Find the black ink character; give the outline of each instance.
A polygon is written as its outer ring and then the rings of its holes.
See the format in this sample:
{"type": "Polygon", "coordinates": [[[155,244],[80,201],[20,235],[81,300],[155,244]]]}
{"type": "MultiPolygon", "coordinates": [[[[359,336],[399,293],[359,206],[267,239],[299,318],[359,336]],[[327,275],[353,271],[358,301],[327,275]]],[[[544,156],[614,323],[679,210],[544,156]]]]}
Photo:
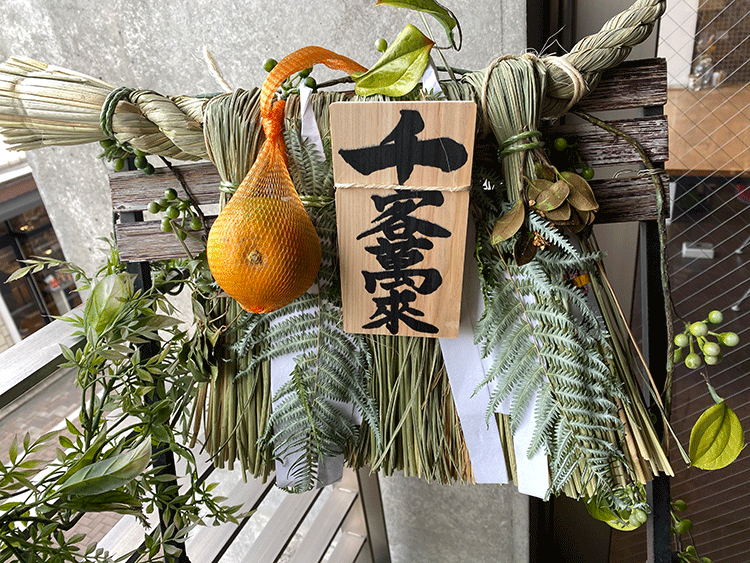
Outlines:
{"type": "Polygon", "coordinates": [[[361,174],[365,175],[395,166],[397,170],[398,184],[404,184],[410,177],[415,165],[419,165],[438,168],[445,172],[449,172],[460,169],[468,160],[468,153],[463,145],[448,137],[441,137],[433,139],[419,140],[416,135],[423,130],[425,125],[420,113],[416,110],[402,109],[399,123],[378,145],[350,150],[340,149],[339,152],[345,161],[361,174]]]}
{"type": "Polygon", "coordinates": [[[432,334],[438,331],[437,327],[416,318],[425,314],[410,305],[416,298],[417,293],[427,295],[437,290],[442,283],[442,277],[436,268],[413,268],[424,259],[423,250],[430,250],[434,246],[430,238],[450,238],[450,231],[434,223],[410,215],[417,209],[424,206],[441,206],[444,202],[443,193],[434,191],[398,190],[395,194],[384,196],[374,195],[370,198],[380,213],[372,222],[375,226],[359,235],[358,240],[371,235],[379,234],[376,245],[364,247],[366,251],[374,255],[383,270],[375,272],[362,271],[365,281],[365,290],[373,294],[379,285],[390,294],[386,297],[373,298],[377,310],[370,318],[375,319],[362,328],[374,328],[385,326],[393,335],[398,332],[399,321],[417,331],[432,334]]]}

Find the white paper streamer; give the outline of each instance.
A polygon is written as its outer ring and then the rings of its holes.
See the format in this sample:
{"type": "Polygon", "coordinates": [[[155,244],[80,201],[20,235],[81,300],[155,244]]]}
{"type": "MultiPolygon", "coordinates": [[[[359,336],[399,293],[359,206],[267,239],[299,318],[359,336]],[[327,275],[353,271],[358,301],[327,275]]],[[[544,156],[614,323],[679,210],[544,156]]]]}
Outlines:
{"type": "MultiPolygon", "coordinates": [[[[538,390],[535,390],[513,436],[513,441],[516,464],[516,479],[519,492],[543,499],[550,485],[548,458],[540,448],[530,459],[528,455],[536,422],[535,414],[538,390]]],[[[504,414],[509,414],[511,398],[509,396],[500,406],[498,410],[504,414]]],[[[535,303],[534,296],[521,296],[524,303],[535,303]]],[[[539,323],[532,319],[531,321],[532,327],[539,323]]]]}
{"type": "Polygon", "coordinates": [[[429,61],[422,78],[422,86],[424,91],[428,93],[442,93],[442,91],[437,74],[437,70],[431,57],[430,56],[429,61]]]}
{"type": "Polygon", "coordinates": [[[439,339],[456,407],[471,463],[474,476],[477,483],[508,483],[508,476],[504,453],[497,428],[493,421],[488,425],[485,414],[487,404],[490,397],[490,390],[485,386],[474,395],[475,387],[486,376],[486,368],[481,356],[480,349],[474,343],[474,331],[483,306],[476,263],[473,257],[474,223],[469,221],[464,267],[461,313],[458,338],[453,339],[443,338],[439,339]]]}
{"type": "MultiPolygon", "coordinates": [[[[458,414],[477,483],[508,483],[508,478],[504,455],[498,432],[494,425],[487,427],[485,411],[491,391],[489,387],[482,388],[472,397],[476,385],[484,378],[492,363],[493,357],[482,358],[480,347],[474,344],[474,331],[484,308],[473,251],[474,229],[470,220],[465,258],[461,316],[458,339],[439,339],[458,414]]],[[[535,391],[513,437],[518,492],[543,499],[550,483],[547,457],[540,449],[529,459],[528,453],[536,421],[534,416],[537,396],[535,391]]],[[[497,412],[509,415],[510,396],[499,405],[497,412]]],[[[525,302],[533,302],[533,297],[523,297],[525,302]]]]}

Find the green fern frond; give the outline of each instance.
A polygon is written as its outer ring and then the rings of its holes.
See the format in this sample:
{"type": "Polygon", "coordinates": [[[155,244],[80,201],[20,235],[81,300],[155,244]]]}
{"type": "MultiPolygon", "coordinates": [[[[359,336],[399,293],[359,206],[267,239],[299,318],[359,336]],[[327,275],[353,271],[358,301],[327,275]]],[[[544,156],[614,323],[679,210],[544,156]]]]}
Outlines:
{"type": "Polygon", "coordinates": [[[497,216],[490,212],[477,217],[477,256],[482,274],[485,309],[475,334],[485,356],[492,356],[492,365],[479,387],[489,384],[492,389],[486,417],[492,417],[500,403],[510,398],[510,425],[514,432],[536,393],[535,424],[528,456],[542,449],[548,455],[551,474],[550,494],[557,494],[564,490],[580,490],[591,484],[599,491],[613,491],[617,484],[614,468],[624,465],[624,456],[612,437],[622,431],[614,397],[624,398],[624,391],[618,387],[606,361],[611,354],[609,335],[598,311],[592,309],[586,297],[565,278],[568,271],[590,271],[601,256],[579,252],[560,230],[532,211],[527,214],[528,227],[542,236],[552,247],[538,252],[536,259],[522,266],[516,265],[511,258],[514,239],[493,248],[488,235],[497,216]]]}

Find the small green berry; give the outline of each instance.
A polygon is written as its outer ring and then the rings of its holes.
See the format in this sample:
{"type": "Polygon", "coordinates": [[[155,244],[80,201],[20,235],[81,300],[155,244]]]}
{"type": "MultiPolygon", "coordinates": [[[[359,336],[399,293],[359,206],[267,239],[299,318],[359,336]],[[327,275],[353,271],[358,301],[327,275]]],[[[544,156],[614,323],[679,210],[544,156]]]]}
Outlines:
{"type": "Polygon", "coordinates": [[[595,175],[595,172],[593,168],[589,167],[584,167],[581,172],[581,176],[583,179],[588,181],[593,179],[595,175]]]}
{"type": "Polygon", "coordinates": [[[198,230],[202,228],[202,221],[197,217],[193,217],[190,221],[190,228],[193,230],[198,230]]]}
{"type": "Polygon", "coordinates": [[[273,69],[278,63],[275,59],[271,58],[266,58],[262,64],[263,69],[267,72],[271,72],[273,69]]]}
{"type": "Polygon", "coordinates": [[[173,230],[173,225],[171,221],[168,217],[164,217],[161,222],[161,230],[166,233],[174,231],[173,230]]]}
{"type": "Polygon", "coordinates": [[[141,170],[146,167],[147,164],[148,166],[148,162],[145,156],[135,156],[134,159],[134,163],[137,169],[141,170]]]}
{"type": "Polygon", "coordinates": [[[148,163],[142,170],[143,174],[150,175],[154,174],[155,170],[154,166],[152,164],[148,163]]]}
{"type": "Polygon", "coordinates": [[[708,333],[708,329],[707,325],[703,322],[693,322],[689,327],[689,332],[695,336],[700,337],[704,336],[708,333]]]}
{"type": "Polygon", "coordinates": [[[153,214],[159,213],[162,209],[161,205],[156,201],[154,201],[150,203],[148,207],[148,211],[153,214]]]}
{"type": "Polygon", "coordinates": [[[172,188],[165,189],[164,196],[168,201],[173,201],[177,199],[178,195],[176,190],[172,188]]]}
{"type": "Polygon", "coordinates": [[[310,74],[312,71],[312,67],[304,69],[303,70],[298,72],[298,76],[301,78],[307,78],[310,74]]]}
{"type": "Polygon", "coordinates": [[[706,342],[703,346],[702,350],[703,350],[704,355],[709,356],[718,356],[721,352],[721,348],[717,343],[713,342],[706,342]]]}
{"type": "Polygon", "coordinates": [[[722,345],[733,347],[739,343],[739,338],[737,334],[733,332],[726,332],[719,334],[718,338],[722,345]]]}
{"type": "Polygon", "coordinates": [[[559,137],[555,139],[553,143],[555,150],[559,151],[563,151],[567,149],[568,147],[568,143],[566,139],[561,137],[559,137]]]}
{"type": "Polygon", "coordinates": [[[114,171],[118,172],[124,170],[125,166],[125,159],[121,158],[116,158],[118,159],[113,160],[112,164],[114,171]]]}
{"type": "Polygon", "coordinates": [[[180,213],[179,209],[175,206],[171,206],[166,209],[166,210],[165,214],[167,218],[172,219],[176,219],[179,217],[180,213]]]}
{"type": "Polygon", "coordinates": [[[382,53],[386,51],[388,46],[388,45],[387,41],[383,38],[379,38],[376,42],[375,46],[377,51],[382,53]]]}
{"type": "Polygon", "coordinates": [[[720,363],[723,358],[724,357],[720,354],[716,354],[718,355],[705,355],[704,359],[707,365],[716,365],[720,363]]]}
{"type": "Polygon", "coordinates": [[[719,324],[724,321],[723,320],[724,317],[722,312],[718,310],[713,310],[709,313],[708,318],[709,322],[713,324],[719,324]]]}
{"type": "Polygon", "coordinates": [[[317,84],[316,80],[312,77],[306,77],[304,81],[304,85],[313,90],[317,89],[317,84]]]}
{"type": "MultiPolygon", "coordinates": [[[[697,552],[694,546],[692,545],[688,545],[685,550],[689,555],[693,557],[697,557],[697,552]]],[[[690,527],[692,528],[692,522],[690,527]]]]}
{"type": "Polygon", "coordinates": [[[689,343],[689,339],[687,335],[683,333],[684,334],[679,334],[675,336],[674,340],[674,344],[679,347],[681,348],[687,346],[689,343]]]}
{"type": "Polygon", "coordinates": [[[111,147],[115,144],[115,141],[111,139],[105,139],[98,142],[103,149],[107,149],[111,147]]]}
{"type": "Polygon", "coordinates": [[[690,369],[698,369],[702,364],[702,359],[698,354],[694,353],[690,353],[685,359],[685,365],[690,369]]]}

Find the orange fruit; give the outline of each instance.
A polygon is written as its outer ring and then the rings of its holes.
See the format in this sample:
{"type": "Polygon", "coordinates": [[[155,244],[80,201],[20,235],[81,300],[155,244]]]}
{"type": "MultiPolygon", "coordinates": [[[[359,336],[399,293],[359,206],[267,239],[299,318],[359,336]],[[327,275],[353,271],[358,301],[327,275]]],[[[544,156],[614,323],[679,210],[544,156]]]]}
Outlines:
{"type": "Polygon", "coordinates": [[[266,139],[250,171],[212,226],[207,240],[207,254],[210,271],[221,288],[249,312],[264,313],[279,309],[303,294],[315,282],[321,259],[321,248],[317,233],[296,191],[288,172],[282,130],[285,101],[273,102],[276,90],[287,76],[321,62],[330,67],[354,72],[366,70],[355,62],[318,47],[307,47],[285,57],[269,74],[264,84],[260,98],[261,117],[266,139]]]}
{"type": "Polygon", "coordinates": [[[292,201],[269,197],[253,196],[239,199],[235,195],[214,224],[208,240],[208,256],[210,269],[217,283],[247,311],[257,313],[266,313],[284,306],[303,294],[313,283],[317,274],[321,257],[321,250],[317,234],[303,206],[292,201]]]}

